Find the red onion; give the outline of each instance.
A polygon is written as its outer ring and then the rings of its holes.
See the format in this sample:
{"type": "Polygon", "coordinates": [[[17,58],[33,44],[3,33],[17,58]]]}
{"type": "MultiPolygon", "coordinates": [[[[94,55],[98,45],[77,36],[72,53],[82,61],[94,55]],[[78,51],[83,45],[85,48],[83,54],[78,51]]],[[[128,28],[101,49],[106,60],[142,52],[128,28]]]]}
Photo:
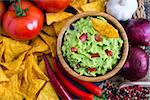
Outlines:
{"type": "Polygon", "coordinates": [[[131,47],[129,51],[129,53],[126,63],[125,62],[123,73],[124,77],[131,81],[135,81],[141,78],[142,78],[147,74],[149,65],[149,58],[146,52],[142,49],[138,47],[134,47],[136,46],[132,47],[131,47]]]}
{"type": "Polygon", "coordinates": [[[130,42],[131,44],[136,45],[150,46],[150,21],[149,21],[146,19],[132,19],[130,20],[129,20],[125,28],[126,31],[130,42]]]}

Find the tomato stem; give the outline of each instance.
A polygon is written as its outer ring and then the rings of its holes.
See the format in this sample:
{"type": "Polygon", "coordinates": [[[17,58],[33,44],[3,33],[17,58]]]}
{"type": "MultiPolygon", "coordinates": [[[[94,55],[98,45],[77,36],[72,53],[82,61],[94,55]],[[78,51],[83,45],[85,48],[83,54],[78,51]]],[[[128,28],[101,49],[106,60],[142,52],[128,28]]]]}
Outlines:
{"type": "Polygon", "coordinates": [[[22,9],[21,8],[21,4],[20,0],[16,0],[18,1],[18,6],[21,11],[22,9]]]}
{"type": "Polygon", "coordinates": [[[27,12],[28,8],[24,9],[21,9],[21,1],[19,0],[17,0],[18,4],[17,6],[15,2],[13,4],[16,14],[18,17],[22,16],[26,16],[26,13],[24,12],[27,12]]]}

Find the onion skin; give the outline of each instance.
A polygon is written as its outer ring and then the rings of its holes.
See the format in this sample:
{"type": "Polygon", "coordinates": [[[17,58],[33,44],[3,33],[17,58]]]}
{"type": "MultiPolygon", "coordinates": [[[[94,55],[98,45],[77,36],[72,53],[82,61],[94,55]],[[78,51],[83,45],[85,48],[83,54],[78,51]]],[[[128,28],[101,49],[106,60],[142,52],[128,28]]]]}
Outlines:
{"type": "Polygon", "coordinates": [[[150,21],[149,21],[146,19],[130,19],[126,25],[125,28],[126,31],[129,39],[129,42],[133,45],[139,45],[146,46],[150,46],[150,21]]]}
{"type": "Polygon", "coordinates": [[[136,81],[142,78],[147,74],[149,65],[149,58],[146,52],[142,49],[138,47],[133,46],[133,47],[130,48],[128,57],[126,63],[124,65],[123,76],[127,79],[131,81],[136,81]]]}

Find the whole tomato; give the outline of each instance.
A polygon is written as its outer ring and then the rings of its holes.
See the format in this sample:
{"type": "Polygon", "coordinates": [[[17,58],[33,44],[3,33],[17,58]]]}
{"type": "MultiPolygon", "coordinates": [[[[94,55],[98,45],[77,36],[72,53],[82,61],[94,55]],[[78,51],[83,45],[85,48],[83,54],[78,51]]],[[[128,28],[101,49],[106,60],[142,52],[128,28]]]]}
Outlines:
{"type": "Polygon", "coordinates": [[[28,40],[32,39],[39,34],[41,29],[43,25],[44,20],[44,16],[41,10],[35,6],[30,2],[25,1],[21,1],[20,6],[19,5],[19,3],[15,3],[18,8],[19,6],[20,7],[22,11],[21,11],[16,14],[15,11],[16,8],[12,5],[10,5],[8,9],[4,15],[3,18],[3,28],[6,33],[8,33],[5,35],[7,35],[14,39],[19,40],[28,40]],[[16,15],[20,13],[20,14],[22,15],[18,16],[16,15]],[[24,12],[23,14],[20,12],[24,12]],[[26,8],[26,12],[25,10],[26,8]]]}
{"type": "Polygon", "coordinates": [[[66,8],[68,8],[66,7],[70,4],[71,0],[32,0],[36,3],[34,4],[38,4],[36,5],[38,6],[44,10],[48,12],[59,12],[57,11],[64,10],[66,8]]]}
{"type": "Polygon", "coordinates": [[[3,2],[4,1],[0,1],[0,24],[1,24],[3,13],[4,15],[5,10],[5,6],[3,2]]]}

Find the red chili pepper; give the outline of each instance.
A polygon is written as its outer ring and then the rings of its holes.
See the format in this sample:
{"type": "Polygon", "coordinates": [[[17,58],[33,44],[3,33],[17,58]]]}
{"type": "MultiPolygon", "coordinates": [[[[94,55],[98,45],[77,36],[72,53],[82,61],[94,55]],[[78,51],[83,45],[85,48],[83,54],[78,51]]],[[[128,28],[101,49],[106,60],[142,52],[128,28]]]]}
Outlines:
{"type": "Polygon", "coordinates": [[[44,60],[47,71],[50,79],[50,83],[51,82],[53,87],[54,87],[55,90],[58,94],[63,100],[72,100],[72,97],[71,96],[63,86],[62,84],[57,78],[51,68],[48,60],[46,57],[47,56],[44,56],[44,60]]]}
{"type": "MultiPolygon", "coordinates": [[[[97,96],[101,96],[101,95],[103,91],[101,88],[95,85],[90,82],[83,81],[76,78],[70,75],[66,72],[67,76],[68,76],[73,79],[73,80],[77,82],[82,86],[88,90],[92,93],[96,95],[97,96]]],[[[63,70],[63,68],[58,59],[57,58],[57,63],[58,63],[61,70],[63,70]]]]}
{"type": "Polygon", "coordinates": [[[82,42],[86,41],[88,37],[87,33],[83,33],[79,38],[81,41],[82,42]]]}
{"type": "Polygon", "coordinates": [[[112,56],[113,54],[114,53],[110,50],[105,50],[105,52],[106,52],[108,56],[112,56]]]}
{"type": "Polygon", "coordinates": [[[73,52],[77,52],[77,48],[76,47],[72,47],[71,50],[73,52]]]}
{"type": "Polygon", "coordinates": [[[94,53],[89,55],[91,55],[91,59],[92,58],[100,57],[99,53],[94,53]]]}
{"type": "Polygon", "coordinates": [[[100,35],[96,34],[95,36],[95,40],[98,42],[102,41],[102,37],[100,35]]]}
{"type": "Polygon", "coordinates": [[[94,99],[94,95],[93,94],[89,94],[85,92],[74,86],[71,82],[66,79],[60,70],[58,66],[59,66],[57,63],[56,57],[55,59],[54,57],[53,62],[55,71],[57,75],[64,85],[68,90],[69,91],[76,96],[82,98],[80,99],[89,100],[93,100],[94,99]]]}
{"type": "Polygon", "coordinates": [[[92,93],[97,96],[101,96],[103,90],[99,87],[89,82],[83,81],[78,79],[74,77],[69,76],[71,77],[71,78],[77,82],[82,86],[88,90],[92,93]]]}

